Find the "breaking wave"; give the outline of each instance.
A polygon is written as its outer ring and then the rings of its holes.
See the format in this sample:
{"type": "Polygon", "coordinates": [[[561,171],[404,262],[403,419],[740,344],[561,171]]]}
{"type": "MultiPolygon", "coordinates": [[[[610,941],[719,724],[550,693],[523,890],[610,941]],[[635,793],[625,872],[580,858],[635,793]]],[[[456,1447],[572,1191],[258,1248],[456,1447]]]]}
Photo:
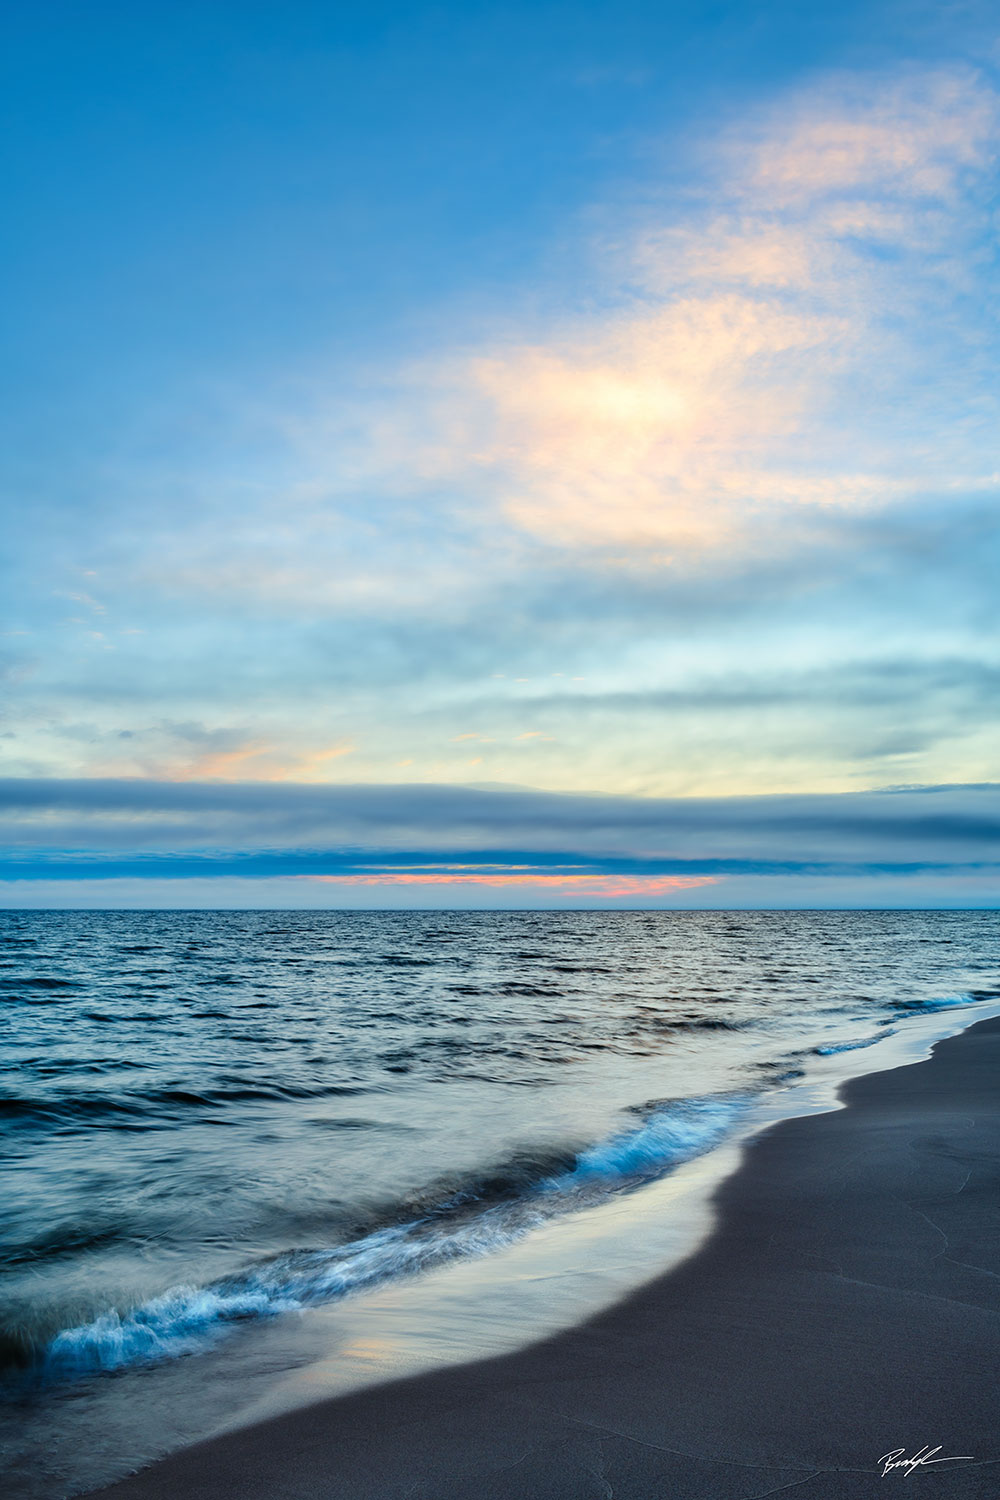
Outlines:
{"type": "Polygon", "coordinates": [[[976,1003],[978,996],[966,993],[956,995],[925,999],[902,999],[891,1002],[892,1009],[912,1015],[928,1013],[976,1003]]]}
{"type": "Polygon", "coordinates": [[[61,1378],[155,1362],[204,1349],[231,1324],[316,1306],[459,1259],[488,1254],[515,1242],[540,1224],[634,1188],[713,1148],[732,1132],[752,1101],[749,1094],[657,1101],[634,1110],[641,1122],[576,1153],[557,1157],[525,1158],[457,1187],[417,1219],[380,1228],[345,1245],[326,1249],[290,1250],[205,1286],[179,1286],[126,1311],[109,1310],[87,1323],[60,1331],[38,1354],[33,1366],[46,1378],[61,1378]]]}

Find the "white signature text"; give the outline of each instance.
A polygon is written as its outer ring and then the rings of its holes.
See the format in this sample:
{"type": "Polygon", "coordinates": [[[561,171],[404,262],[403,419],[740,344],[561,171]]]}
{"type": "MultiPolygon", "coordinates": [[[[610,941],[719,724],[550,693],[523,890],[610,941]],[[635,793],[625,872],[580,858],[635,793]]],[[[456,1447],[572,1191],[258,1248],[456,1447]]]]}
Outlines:
{"type": "Polygon", "coordinates": [[[899,1448],[882,1455],[878,1461],[882,1466],[882,1477],[886,1477],[892,1470],[903,1470],[908,1478],[916,1468],[933,1464],[963,1461],[973,1461],[970,1455],[945,1456],[937,1457],[941,1452],[941,1444],[933,1448],[925,1445],[911,1457],[906,1457],[905,1448],[899,1448]]]}

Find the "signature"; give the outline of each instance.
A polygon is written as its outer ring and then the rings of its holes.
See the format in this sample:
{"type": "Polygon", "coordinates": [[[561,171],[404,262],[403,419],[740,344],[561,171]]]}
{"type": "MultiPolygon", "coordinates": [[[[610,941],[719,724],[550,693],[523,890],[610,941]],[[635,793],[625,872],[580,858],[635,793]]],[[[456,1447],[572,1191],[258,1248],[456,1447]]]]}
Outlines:
{"type": "Polygon", "coordinates": [[[911,1457],[905,1457],[905,1448],[899,1448],[882,1455],[878,1461],[882,1466],[882,1477],[886,1477],[892,1470],[903,1470],[908,1478],[917,1467],[949,1462],[973,1461],[972,1456],[965,1455],[937,1457],[941,1452],[941,1444],[933,1448],[925,1445],[911,1457]]]}

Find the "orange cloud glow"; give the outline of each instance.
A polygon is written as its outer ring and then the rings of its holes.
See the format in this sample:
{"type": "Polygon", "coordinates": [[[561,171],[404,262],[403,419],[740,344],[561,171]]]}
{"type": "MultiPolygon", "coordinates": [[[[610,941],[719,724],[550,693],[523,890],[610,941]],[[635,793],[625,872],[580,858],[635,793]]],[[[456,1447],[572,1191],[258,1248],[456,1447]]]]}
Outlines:
{"type": "Polygon", "coordinates": [[[898,271],[890,287],[872,245],[924,256],[941,276],[969,180],[988,165],[998,136],[998,97],[970,75],[941,72],[871,88],[834,80],[716,142],[704,172],[712,190],[677,220],[627,231],[609,253],[624,285],[610,310],[579,318],[537,341],[510,344],[445,363],[435,377],[447,394],[436,422],[442,440],[423,454],[429,469],[479,468],[494,477],[498,505],[518,529],[563,546],[655,545],[679,552],[733,547],[763,515],[786,517],[811,509],[868,507],[896,497],[914,483],[902,454],[899,474],[888,474],[880,450],[824,448],[844,377],[890,358],[891,342],[879,320],[888,295],[898,296],[898,271]]]}
{"type": "Polygon", "coordinates": [[[204,780],[237,781],[247,774],[246,763],[252,760],[258,761],[251,771],[253,780],[276,781],[323,782],[322,770],[328,763],[351,753],[356,748],[350,744],[342,744],[289,756],[271,746],[254,744],[231,750],[206,752],[198,755],[182,766],[168,768],[165,772],[166,779],[177,781],[204,780]]]}
{"type": "Polygon", "coordinates": [[[344,886],[448,885],[471,885],[493,887],[537,887],[559,892],[610,898],[660,895],[675,891],[717,884],[719,877],[701,876],[552,875],[525,872],[509,873],[478,872],[459,869],[445,872],[395,870],[361,874],[306,876],[296,878],[344,886]]]}
{"type": "Polygon", "coordinates": [[[241,774],[245,774],[245,762],[269,753],[269,746],[251,745],[233,750],[208,752],[197,756],[182,768],[173,770],[168,779],[179,781],[198,780],[224,780],[239,779],[241,774]]]}

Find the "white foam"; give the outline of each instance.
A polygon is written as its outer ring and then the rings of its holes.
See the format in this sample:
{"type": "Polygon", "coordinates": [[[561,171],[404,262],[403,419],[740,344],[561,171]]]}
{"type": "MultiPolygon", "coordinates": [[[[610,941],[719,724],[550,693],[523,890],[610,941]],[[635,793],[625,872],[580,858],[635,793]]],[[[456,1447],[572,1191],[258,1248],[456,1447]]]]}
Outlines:
{"type": "Polygon", "coordinates": [[[948,996],[911,1002],[896,1002],[894,1008],[907,1014],[917,1015],[977,1003],[976,996],[969,994],[960,994],[956,996],[948,996]]]}
{"type": "Polygon", "coordinates": [[[886,1038],[895,1034],[895,1028],[888,1028],[870,1037],[847,1041],[841,1043],[817,1046],[812,1050],[816,1056],[830,1056],[849,1051],[859,1050],[876,1044],[886,1038]]]}
{"type": "Polygon", "coordinates": [[[709,1150],[730,1133],[749,1106],[749,1097],[726,1095],[665,1102],[651,1110],[637,1128],[618,1133],[581,1153],[569,1170],[529,1185],[521,1196],[465,1210],[459,1215],[433,1215],[377,1231],[339,1248],[287,1252],[207,1287],[179,1286],[124,1313],[110,1310],[84,1325],[61,1331],[46,1348],[42,1369],[51,1376],[118,1370],[130,1365],[149,1364],[205,1348],[231,1323],[300,1310],[407,1277],[449,1261],[496,1252],[520,1239],[542,1223],[649,1180],[709,1150]]]}
{"type": "Polygon", "coordinates": [[[721,1141],[748,1107],[749,1099],[744,1096],[710,1096],[675,1101],[651,1114],[637,1130],[616,1135],[582,1153],[571,1170],[552,1181],[552,1187],[562,1190],[598,1179],[632,1178],[655,1175],[671,1164],[690,1159],[721,1141]]]}

